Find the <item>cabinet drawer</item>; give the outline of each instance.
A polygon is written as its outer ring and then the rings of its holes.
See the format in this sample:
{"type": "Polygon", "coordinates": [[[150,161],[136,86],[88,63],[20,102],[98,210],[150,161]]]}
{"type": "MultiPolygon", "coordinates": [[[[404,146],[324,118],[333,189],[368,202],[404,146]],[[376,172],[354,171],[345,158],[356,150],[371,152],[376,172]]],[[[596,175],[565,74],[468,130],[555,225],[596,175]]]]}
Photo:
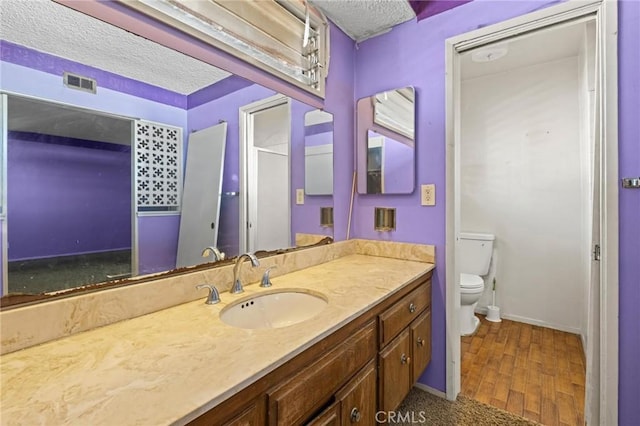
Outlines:
{"type": "Polygon", "coordinates": [[[427,366],[431,358],[431,310],[430,308],[411,324],[411,343],[413,348],[412,351],[412,381],[415,383],[427,366]]]}
{"type": "Polygon", "coordinates": [[[431,302],[431,283],[430,279],[427,283],[420,286],[404,297],[384,312],[379,316],[380,326],[380,338],[381,348],[389,342],[403,329],[412,321],[417,318],[424,309],[430,306],[431,302]]]}
{"type": "Polygon", "coordinates": [[[320,359],[309,366],[277,388],[268,394],[269,420],[269,425],[284,425],[289,426],[301,423],[315,410],[327,402],[338,389],[370,360],[376,356],[376,321],[372,321],[342,343],[324,355],[320,359]]]}
{"type": "Polygon", "coordinates": [[[412,385],[411,376],[412,378],[411,365],[412,361],[410,356],[411,352],[410,336],[409,329],[405,329],[402,333],[385,348],[379,355],[379,410],[384,411],[394,411],[407,395],[412,385]]]}

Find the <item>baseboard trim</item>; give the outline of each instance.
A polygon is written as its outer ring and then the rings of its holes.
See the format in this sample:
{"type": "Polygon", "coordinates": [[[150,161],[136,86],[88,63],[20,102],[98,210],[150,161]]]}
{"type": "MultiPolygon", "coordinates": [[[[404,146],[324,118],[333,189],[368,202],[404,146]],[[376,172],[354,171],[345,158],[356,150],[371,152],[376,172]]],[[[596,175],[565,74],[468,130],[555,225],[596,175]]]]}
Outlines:
{"type": "Polygon", "coordinates": [[[582,336],[581,330],[578,328],[567,327],[549,323],[548,322],[515,315],[502,313],[500,318],[514,321],[543,327],[557,330],[570,333],[575,334],[582,336]]]}
{"type": "Polygon", "coordinates": [[[443,392],[439,390],[426,385],[419,382],[418,382],[414,384],[414,388],[415,387],[429,393],[444,399],[446,399],[446,394],[443,392]]]}

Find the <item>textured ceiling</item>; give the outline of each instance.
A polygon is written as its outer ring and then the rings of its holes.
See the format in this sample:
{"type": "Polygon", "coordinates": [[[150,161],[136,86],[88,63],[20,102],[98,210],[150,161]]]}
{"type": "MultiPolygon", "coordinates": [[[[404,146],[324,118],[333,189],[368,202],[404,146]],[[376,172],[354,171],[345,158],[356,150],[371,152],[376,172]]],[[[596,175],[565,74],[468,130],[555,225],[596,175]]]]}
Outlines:
{"type": "Polygon", "coordinates": [[[354,40],[361,41],[387,31],[396,25],[416,18],[414,11],[406,0],[309,0],[327,15],[326,16],[354,40]]]}
{"type": "Polygon", "coordinates": [[[214,67],[83,14],[49,0],[0,0],[2,10],[0,14],[0,38],[27,47],[141,81],[183,94],[188,94],[214,83],[231,74],[214,67]]]}

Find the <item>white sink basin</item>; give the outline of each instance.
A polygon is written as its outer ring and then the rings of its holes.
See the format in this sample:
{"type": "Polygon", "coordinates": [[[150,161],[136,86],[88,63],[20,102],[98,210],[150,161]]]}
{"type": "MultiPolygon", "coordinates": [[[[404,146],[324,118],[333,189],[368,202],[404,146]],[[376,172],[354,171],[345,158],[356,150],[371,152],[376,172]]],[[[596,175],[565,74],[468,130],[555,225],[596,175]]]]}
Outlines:
{"type": "Polygon", "coordinates": [[[327,300],[323,295],[305,290],[283,289],[262,293],[239,301],[224,308],[220,314],[220,319],[227,324],[235,327],[248,329],[271,328],[281,328],[302,322],[315,316],[327,306],[327,300]]]}

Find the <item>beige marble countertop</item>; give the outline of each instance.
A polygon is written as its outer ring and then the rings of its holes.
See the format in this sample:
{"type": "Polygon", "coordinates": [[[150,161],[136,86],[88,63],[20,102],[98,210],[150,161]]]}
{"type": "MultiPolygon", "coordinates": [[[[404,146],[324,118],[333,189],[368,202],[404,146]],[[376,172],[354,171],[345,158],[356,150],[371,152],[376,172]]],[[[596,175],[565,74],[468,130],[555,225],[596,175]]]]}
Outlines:
{"type": "Polygon", "coordinates": [[[302,288],[322,293],[328,300],[328,306],[314,318],[285,328],[248,330],[230,327],[219,320],[219,312],[226,306],[249,295],[267,291],[254,284],[245,286],[245,293],[239,295],[221,294],[222,304],[204,305],[204,296],[199,300],[81,333],[8,354],[0,357],[1,408],[0,424],[155,425],[188,422],[273,370],[396,291],[413,279],[433,269],[433,264],[373,256],[354,254],[274,278],[272,289],[302,288]]]}

